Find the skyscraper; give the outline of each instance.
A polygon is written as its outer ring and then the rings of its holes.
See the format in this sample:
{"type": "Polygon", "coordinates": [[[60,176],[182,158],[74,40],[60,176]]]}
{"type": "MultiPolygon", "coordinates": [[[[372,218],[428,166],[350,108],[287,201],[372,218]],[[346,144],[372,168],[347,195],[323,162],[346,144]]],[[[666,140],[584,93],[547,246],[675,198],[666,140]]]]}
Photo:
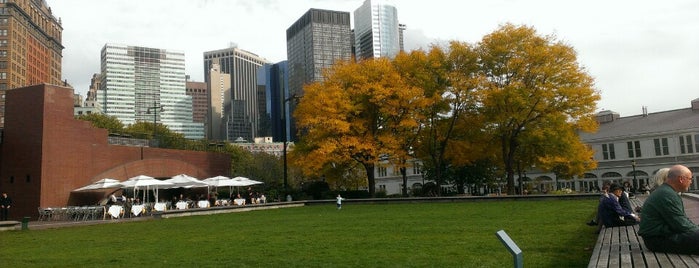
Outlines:
{"type": "Polygon", "coordinates": [[[399,24],[399,45],[400,51],[404,51],[404,33],[407,28],[407,25],[405,24],[399,24]]]}
{"type": "Polygon", "coordinates": [[[231,100],[230,85],[231,81],[230,74],[222,73],[220,69],[220,65],[216,63],[212,63],[209,72],[205,72],[208,89],[209,109],[207,113],[206,126],[206,137],[210,140],[227,140],[226,128],[227,129],[223,123],[224,121],[225,114],[230,114],[231,100]]]}
{"type": "Polygon", "coordinates": [[[269,123],[270,134],[275,142],[290,141],[290,132],[289,128],[291,115],[290,114],[286,99],[289,98],[287,61],[283,61],[275,64],[268,64],[262,67],[260,71],[263,78],[262,85],[265,91],[265,114],[269,123]],[[283,138],[286,134],[286,139],[283,138]]]}
{"type": "Polygon", "coordinates": [[[152,48],[114,44],[106,44],[101,51],[101,79],[100,88],[97,93],[97,101],[104,114],[117,117],[120,121],[126,125],[134,124],[138,121],[161,123],[173,131],[181,134],[190,139],[204,139],[204,131],[203,124],[193,122],[192,111],[192,98],[186,94],[185,71],[185,58],[183,52],[152,48]]]}
{"type": "Polygon", "coordinates": [[[186,94],[191,96],[192,100],[193,120],[195,122],[204,124],[206,121],[206,115],[208,111],[209,107],[208,102],[209,102],[207,84],[204,82],[186,81],[186,94]]]}
{"type": "Polygon", "coordinates": [[[393,58],[401,49],[400,42],[400,33],[396,7],[384,0],[365,0],[362,6],[354,11],[355,41],[356,56],[357,60],[372,58],[385,57],[393,58]]]}
{"type": "Polygon", "coordinates": [[[211,84],[211,77],[210,73],[212,64],[219,64],[221,73],[230,74],[230,108],[224,108],[223,120],[222,124],[227,128],[226,140],[234,140],[241,138],[251,142],[258,134],[259,116],[259,111],[257,93],[257,71],[259,67],[269,62],[269,61],[253,53],[238,48],[234,46],[229,48],[213,51],[204,52],[205,83],[211,84]]]}
{"type": "MultiPolygon", "coordinates": [[[[322,71],[340,60],[347,61],[351,60],[350,16],[349,12],[314,9],[310,9],[287,29],[286,34],[289,77],[289,93],[293,96],[303,96],[303,84],[322,80],[322,71]]],[[[291,141],[297,141],[295,123],[292,119],[290,123],[291,141]]],[[[288,102],[292,114],[295,102],[288,102]]]]}
{"type": "Polygon", "coordinates": [[[0,0],[0,127],[4,126],[5,90],[43,83],[61,85],[62,49],[62,30],[61,21],[54,17],[49,7],[44,0],[0,0]]]}

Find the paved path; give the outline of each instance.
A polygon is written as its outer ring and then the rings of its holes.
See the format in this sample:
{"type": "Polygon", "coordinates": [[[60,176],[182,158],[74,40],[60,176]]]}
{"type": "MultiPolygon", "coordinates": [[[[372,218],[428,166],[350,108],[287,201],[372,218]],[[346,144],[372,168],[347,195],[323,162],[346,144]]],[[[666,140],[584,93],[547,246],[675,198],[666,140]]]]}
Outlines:
{"type": "MultiPolygon", "coordinates": [[[[699,224],[699,194],[685,193],[683,195],[683,199],[685,211],[687,215],[695,224],[699,224]]],[[[637,198],[643,201],[647,198],[647,195],[636,195],[636,199],[637,198]]]]}
{"type": "Polygon", "coordinates": [[[695,194],[685,194],[684,193],[685,197],[684,199],[683,197],[685,210],[688,217],[689,218],[695,223],[699,224],[699,195],[695,194]]]}
{"type": "Polygon", "coordinates": [[[76,226],[80,226],[126,222],[137,221],[154,220],[162,218],[180,217],[196,215],[207,215],[223,213],[244,212],[254,210],[275,209],[279,208],[290,207],[303,206],[305,202],[297,201],[292,202],[280,202],[242,206],[229,206],[221,207],[199,208],[180,210],[171,210],[155,215],[144,215],[136,217],[128,217],[116,219],[77,221],[30,221],[27,227],[31,230],[49,229],[76,226]]]}
{"type": "Polygon", "coordinates": [[[28,227],[30,230],[51,229],[67,227],[78,226],[83,226],[114,223],[136,221],[151,220],[155,219],[151,216],[142,216],[140,217],[127,218],[115,219],[99,220],[79,221],[30,221],[28,227]]]}

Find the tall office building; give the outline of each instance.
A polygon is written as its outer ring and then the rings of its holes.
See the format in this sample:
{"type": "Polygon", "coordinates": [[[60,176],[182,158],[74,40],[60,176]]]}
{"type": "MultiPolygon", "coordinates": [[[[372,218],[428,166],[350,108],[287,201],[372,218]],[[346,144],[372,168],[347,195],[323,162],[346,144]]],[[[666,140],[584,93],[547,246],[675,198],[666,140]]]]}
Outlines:
{"type": "Polygon", "coordinates": [[[404,48],[404,33],[407,28],[407,25],[405,24],[399,24],[399,50],[401,51],[405,51],[404,48]]]}
{"type": "Polygon", "coordinates": [[[274,64],[268,64],[260,68],[260,75],[257,77],[261,77],[260,86],[264,88],[265,96],[265,109],[264,113],[269,125],[269,132],[274,142],[290,141],[290,132],[289,128],[291,115],[290,114],[287,100],[289,97],[287,60],[274,64]]]}
{"type": "MultiPolygon", "coordinates": [[[[286,30],[288,68],[289,72],[289,93],[293,96],[303,96],[303,85],[316,81],[322,81],[322,71],[326,68],[330,67],[339,60],[346,61],[351,60],[350,16],[349,12],[314,9],[310,9],[286,30]]],[[[296,128],[293,118],[290,123],[291,140],[296,142],[296,128]]],[[[291,114],[294,112],[295,102],[288,102],[291,114]]]]}
{"type": "Polygon", "coordinates": [[[192,117],[192,98],[186,94],[185,69],[185,57],[183,52],[152,48],[114,44],[106,44],[101,51],[101,77],[100,88],[97,93],[97,101],[104,114],[117,117],[125,125],[133,124],[139,121],[161,123],[166,126],[172,131],[183,134],[188,139],[204,139],[204,128],[202,123],[194,123],[192,117]]]}
{"type": "Polygon", "coordinates": [[[206,126],[206,137],[210,140],[226,140],[227,138],[225,123],[223,124],[226,113],[230,115],[231,97],[230,92],[231,88],[230,84],[231,80],[229,74],[222,73],[220,69],[220,65],[216,63],[212,63],[209,72],[205,72],[208,89],[208,97],[209,109],[207,113],[206,126]]]}
{"type": "Polygon", "coordinates": [[[61,21],[54,16],[44,0],[0,0],[0,127],[4,126],[5,90],[43,83],[61,85],[62,49],[62,28],[61,21]]]}
{"type": "Polygon", "coordinates": [[[101,81],[101,74],[96,73],[92,76],[90,85],[83,106],[90,107],[98,107],[97,96],[97,91],[100,87],[101,81]]]}
{"type": "Polygon", "coordinates": [[[234,46],[228,48],[219,50],[204,52],[204,62],[205,82],[211,85],[217,81],[211,81],[211,72],[213,64],[218,64],[222,73],[230,75],[230,108],[224,107],[223,121],[221,124],[227,128],[225,132],[225,139],[230,140],[243,139],[247,141],[252,141],[257,135],[258,131],[257,127],[259,123],[259,110],[257,96],[257,69],[269,61],[253,53],[238,48],[234,46]]]}
{"type": "Polygon", "coordinates": [[[356,56],[357,60],[372,58],[385,57],[393,58],[400,50],[400,34],[397,13],[397,8],[388,2],[383,0],[367,0],[359,8],[354,11],[354,27],[356,56]]]}
{"type": "Polygon", "coordinates": [[[193,121],[199,123],[205,124],[206,120],[206,116],[209,108],[208,102],[209,103],[207,84],[204,82],[186,81],[186,94],[192,98],[193,121]]]}

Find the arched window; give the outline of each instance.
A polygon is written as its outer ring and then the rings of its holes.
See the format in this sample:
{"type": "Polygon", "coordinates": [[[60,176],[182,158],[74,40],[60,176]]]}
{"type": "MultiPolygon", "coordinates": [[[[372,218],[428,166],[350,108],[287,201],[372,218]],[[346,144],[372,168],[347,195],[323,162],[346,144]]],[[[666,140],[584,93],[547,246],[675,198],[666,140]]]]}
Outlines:
{"type": "Polygon", "coordinates": [[[553,181],[553,179],[551,177],[547,176],[542,176],[538,177],[534,180],[539,181],[553,181]]]}
{"type": "Polygon", "coordinates": [[[602,174],[601,178],[619,178],[623,176],[619,173],[615,172],[609,172],[602,174]]]}
{"type": "Polygon", "coordinates": [[[636,172],[632,171],[627,174],[628,177],[633,177],[635,172],[635,176],[638,177],[648,177],[648,173],[647,173],[643,171],[637,170],[635,171],[636,172]]]}
{"type": "Polygon", "coordinates": [[[583,178],[589,179],[590,178],[596,178],[598,177],[594,174],[590,173],[584,173],[583,176],[583,178]]]}

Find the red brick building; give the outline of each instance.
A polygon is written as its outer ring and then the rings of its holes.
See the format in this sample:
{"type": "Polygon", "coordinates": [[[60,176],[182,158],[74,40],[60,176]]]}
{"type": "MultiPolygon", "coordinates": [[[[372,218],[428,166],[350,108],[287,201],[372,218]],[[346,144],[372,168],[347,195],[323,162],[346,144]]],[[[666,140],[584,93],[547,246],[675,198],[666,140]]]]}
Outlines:
{"type": "Polygon", "coordinates": [[[140,175],[146,175],[158,178],[166,178],[183,173],[199,178],[230,174],[230,158],[227,154],[116,145],[108,144],[108,130],[92,127],[89,122],[73,119],[73,91],[68,88],[51,85],[36,85],[7,91],[6,95],[5,126],[0,144],[0,191],[8,192],[14,203],[9,216],[13,219],[19,219],[25,216],[36,218],[38,214],[37,207],[51,207],[71,205],[84,205],[94,203],[95,195],[105,196],[107,192],[89,193],[76,193],[71,191],[92,182],[105,178],[123,180],[140,175]]]}

